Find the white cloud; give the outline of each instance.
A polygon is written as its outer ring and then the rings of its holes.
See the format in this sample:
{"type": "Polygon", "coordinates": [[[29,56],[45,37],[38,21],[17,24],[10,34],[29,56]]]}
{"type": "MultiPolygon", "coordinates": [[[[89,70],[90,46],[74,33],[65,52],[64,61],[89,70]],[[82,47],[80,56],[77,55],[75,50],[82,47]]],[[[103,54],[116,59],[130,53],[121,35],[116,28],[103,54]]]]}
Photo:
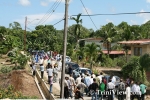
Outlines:
{"type": "MultiPolygon", "coordinates": [[[[150,20],[150,14],[148,13],[140,13],[142,14],[137,14],[137,16],[143,18],[144,19],[143,23],[148,22],[146,21],[150,20]]],[[[143,10],[143,9],[139,12],[145,12],[147,12],[143,10]]]]}
{"type": "Polygon", "coordinates": [[[39,25],[51,24],[55,24],[54,23],[50,23],[53,21],[62,19],[64,15],[64,13],[54,13],[56,14],[52,14],[48,19],[48,16],[45,16],[43,20],[41,20],[45,14],[38,14],[30,15],[25,15],[21,16],[21,18],[15,20],[13,20],[19,22],[23,27],[25,24],[25,17],[27,16],[27,27],[31,26],[35,26],[38,25],[39,22],[39,25]]]}
{"type": "Polygon", "coordinates": [[[137,25],[137,22],[134,20],[130,20],[132,25],[137,25]]]}
{"type": "Polygon", "coordinates": [[[88,11],[88,14],[92,14],[92,12],[89,8],[85,7],[87,8],[82,8],[83,15],[84,13],[86,16],[88,11]]]}
{"type": "Polygon", "coordinates": [[[19,0],[19,4],[24,5],[22,6],[27,6],[31,4],[29,0],[19,0]]]}
{"type": "Polygon", "coordinates": [[[40,4],[43,6],[48,6],[49,2],[43,1],[42,0],[40,4]]]}
{"type": "Polygon", "coordinates": [[[147,3],[150,3],[150,0],[146,0],[147,3]]]}
{"type": "Polygon", "coordinates": [[[109,22],[107,23],[112,22],[113,24],[113,20],[107,19],[106,18],[106,22],[109,22]]]}

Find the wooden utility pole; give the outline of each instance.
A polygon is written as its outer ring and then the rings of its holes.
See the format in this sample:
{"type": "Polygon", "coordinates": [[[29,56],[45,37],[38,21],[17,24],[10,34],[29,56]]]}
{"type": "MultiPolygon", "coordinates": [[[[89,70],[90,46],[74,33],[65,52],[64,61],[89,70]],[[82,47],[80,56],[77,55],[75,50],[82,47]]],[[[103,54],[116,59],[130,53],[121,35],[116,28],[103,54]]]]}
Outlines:
{"type": "Polygon", "coordinates": [[[67,37],[68,23],[68,10],[69,0],[65,0],[65,12],[64,25],[64,34],[63,38],[64,42],[63,47],[63,59],[62,66],[61,79],[61,84],[60,97],[62,100],[64,97],[64,87],[65,73],[65,69],[66,57],[66,53],[67,41],[67,37]]]}
{"type": "Polygon", "coordinates": [[[26,33],[27,21],[27,17],[25,17],[25,24],[24,37],[24,53],[26,50],[26,33]]]}

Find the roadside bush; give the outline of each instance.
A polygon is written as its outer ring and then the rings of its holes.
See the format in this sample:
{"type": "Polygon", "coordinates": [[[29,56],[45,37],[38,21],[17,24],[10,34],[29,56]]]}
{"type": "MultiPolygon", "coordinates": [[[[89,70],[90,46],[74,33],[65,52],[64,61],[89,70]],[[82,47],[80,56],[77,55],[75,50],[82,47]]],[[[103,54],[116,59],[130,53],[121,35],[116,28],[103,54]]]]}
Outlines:
{"type": "Polygon", "coordinates": [[[13,70],[12,69],[12,68],[8,66],[4,66],[2,67],[1,67],[0,71],[3,73],[7,73],[13,70]]]}
{"type": "Polygon", "coordinates": [[[98,70],[94,70],[92,71],[95,75],[99,74],[98,70]]]}
{"type": "Polygon", "coordinates": [[[114,59],[114,63],[117,63],[115,65],[122,68],[126,63],[126,58],[124,56],[120,56],[120,57],[114,59]]]}
{"type": "Polygon", "coordinates": [[[107,56],[109,55],[102,55],[102,59],[101,66],[104,67],[116,67],[116,65],[114,61],[109,57],[107,56]]]}
{"type": "Polygon", "coordinates": [[[24,96],[20,93],[22,92],[18,92],[14,91],[14,87],[11,85],[6,88],[0,88],[0,99],[8,98],[11,99],[38,99],[35,95],[34,97],[24,96]]]}

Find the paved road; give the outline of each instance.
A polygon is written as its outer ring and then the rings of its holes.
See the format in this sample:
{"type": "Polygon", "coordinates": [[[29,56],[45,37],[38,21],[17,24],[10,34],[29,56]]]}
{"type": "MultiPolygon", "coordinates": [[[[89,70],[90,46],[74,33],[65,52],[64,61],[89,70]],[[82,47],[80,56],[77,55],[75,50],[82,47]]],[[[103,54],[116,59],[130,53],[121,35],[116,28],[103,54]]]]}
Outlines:
{"type": "MultiPolygon", "coordinates": [[[[61,93],[60,92],[60,89],[59,78],[61,78],[61,72],[58,72],[58,80],[57,78],[58,81],[54,83],[53,84],[54,89],[57,89],[52,91],[58,91],[57,94],[61,93]]],[[[48,80],[47,73],[45,71],[44,75],[46,82],[48,80]]],[[[91,100],[91,97],[84,96],[84,100],[91,100]]],[[[52,64],[55,64],[56,61],[52,61],[52,64]]],[[[116,97],[115,100],[117,100],[116,97]]],[[[65,75],[67,75],[66,73],[65,75]]],[[[70,100],[71,100],[71,99],[70,98],[70,100]]],[[[73,100],[73,99],[72,98],[72,100],[73,100]]],[[[104,100],[105,100],[105,99],[104,98],[104,100]]]]}

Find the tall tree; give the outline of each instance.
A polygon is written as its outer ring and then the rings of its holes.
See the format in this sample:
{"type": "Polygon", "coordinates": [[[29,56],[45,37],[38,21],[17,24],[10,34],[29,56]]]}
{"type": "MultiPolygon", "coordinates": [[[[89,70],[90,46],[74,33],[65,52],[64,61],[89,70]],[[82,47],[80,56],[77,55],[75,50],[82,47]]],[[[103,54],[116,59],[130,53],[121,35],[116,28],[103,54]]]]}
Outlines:
{"type": "Polygon", "coordinates": [[[76,41],[76,43],[78,43],[78,39],[79,39],[81,32],[81,31],[80,27],[81,29],[82,19],[80,19],[81,13],[77,15],[77,18],[73,17],[72,18],[76,23],[75,27],[74,34],[76,41]]]}
{"type": "Polygon", "coordinates": [[[103,27],[99,30],[100,34],[99,32],[100,36],[101,37],[103,38],[104,45],[106,46],[108,52],[108,56],[111,49],[111,43],[112,43],[117,32],[113,23],[109,22],[111,23],[109,23],[104,26],[101,26],[103,27]]]}

